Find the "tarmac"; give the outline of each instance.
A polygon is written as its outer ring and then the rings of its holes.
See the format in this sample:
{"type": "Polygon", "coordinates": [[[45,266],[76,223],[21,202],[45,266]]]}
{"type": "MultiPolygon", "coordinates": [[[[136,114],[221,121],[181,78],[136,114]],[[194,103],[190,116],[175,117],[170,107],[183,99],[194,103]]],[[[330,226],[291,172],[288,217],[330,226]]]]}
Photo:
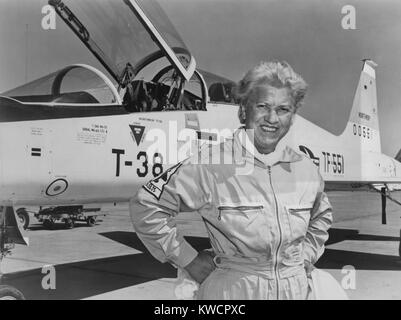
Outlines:
{"type": "MultiPolygon", "coordinates": [[[[128,204],[120,203],[115,206],[112,204],[102,205],[102,212],[108,215],[101,217],[94,227],[90,227],[83,223],[77,223],[74,229],[65,229],[61,224],[53,230],[47,230],[38,222],[33,219],[28,230],[23,235],[29,238],[30,246],[17,245],[13,250],[11,256],[7,256],[1,263],[1,270],[4,275],[2,282],[16,287],[29,299],[41,299],[138,300],[173,300],[177,299],[174,293],[177,272],[172,266],[158,262],[149,254],[134,232],[128,211],[128,204]],[[46,285],[50,274],[47,266],[54,267],[54,282],[50,288],[46,285]]],[[[327,193],[333,206],[334,221],[324,255],[319,260],[316,267],[328,271],[345,288],[349,299],[401,299],[401,259],[399,255],[401,220],[401,207],[387,200],[387,225],[382,225],[380,194],[366,191],[337,191],[327,193]]],[[[177,224],[190,243],[198,250],[210,247],[203,224],[197,215],[192,213],[182,213],[177,218],[177,224]]],[[[395,199],[401,200],[401,192],[393,192],[395,199]]]]}

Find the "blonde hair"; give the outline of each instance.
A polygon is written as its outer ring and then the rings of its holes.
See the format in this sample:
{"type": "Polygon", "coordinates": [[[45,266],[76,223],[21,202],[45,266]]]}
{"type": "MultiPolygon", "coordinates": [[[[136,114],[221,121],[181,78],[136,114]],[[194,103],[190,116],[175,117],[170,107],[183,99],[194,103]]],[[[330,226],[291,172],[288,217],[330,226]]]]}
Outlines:
{"type": "Polygon", "coordinates": [[[261,62],[255,67],[248,71],[241,81],[238,82],[236,89],[236,97],[239,101],[241,105],[246,105],[247,101],[251,95],[255,87],[262,85],[271,86],[277,88],[288,88],[296,109],[302,105],[307,89],[307,84],[301,76],[295,72],[287,62],[283,61],[273,61],[269,62],[261,62]]]}

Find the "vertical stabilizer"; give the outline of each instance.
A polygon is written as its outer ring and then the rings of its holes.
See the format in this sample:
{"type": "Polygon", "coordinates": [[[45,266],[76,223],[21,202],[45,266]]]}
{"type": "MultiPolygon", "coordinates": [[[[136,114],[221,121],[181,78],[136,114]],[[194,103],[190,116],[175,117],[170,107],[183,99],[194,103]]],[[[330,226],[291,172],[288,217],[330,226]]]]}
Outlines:
{"type": "Polygon", "coordinates": [[[376,80],[376,74],[375,69],[378,65],[371,60],[365,58],[359,81],[354,98],[349,120],[346,128],[342,135],[349,141],[348,139],[357,139],[360,145],[362,151],[381,152],[381,147],[379,125],[377,101],[376,80]]]}
{"type": "Polygon", "coordinates": [[[395,158],[395,159],[400,162],[401,162],[401,151],[400,149],[395,158]]]}

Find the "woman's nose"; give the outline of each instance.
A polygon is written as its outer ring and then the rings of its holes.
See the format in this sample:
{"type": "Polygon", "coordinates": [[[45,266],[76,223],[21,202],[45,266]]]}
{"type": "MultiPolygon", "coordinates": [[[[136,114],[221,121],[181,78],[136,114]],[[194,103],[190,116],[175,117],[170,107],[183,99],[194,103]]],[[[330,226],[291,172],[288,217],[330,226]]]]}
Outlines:
{"type": "Polygon", "coordinates": [[[266,111],[266,113],[264,117],[264,120],[270,123],[274,123],[278,122],[278,116],[275,110],[273,109],[274,110],[269,109],[271,110],[266,111]]]}

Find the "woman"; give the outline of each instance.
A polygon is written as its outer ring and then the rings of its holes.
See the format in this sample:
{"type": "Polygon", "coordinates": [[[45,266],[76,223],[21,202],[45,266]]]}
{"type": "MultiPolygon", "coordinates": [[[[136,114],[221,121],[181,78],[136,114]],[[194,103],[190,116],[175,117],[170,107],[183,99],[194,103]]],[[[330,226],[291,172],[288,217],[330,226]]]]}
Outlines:
{"type": "MultiPolygon", "coordinates": [[[[171,168],[161,177],[146,184],[131,202],[130,211],[137,234],[152,254],[161,261],[167,261],[180,268],[184,268],[200,285],[198,299],[306,299],[308,295],[307,274],[323,252],[332,220],[332,209],[324,192],[324,183],[316,167],[311,160],[280,142],[292,125],[296,113],[303,101],[307,86],[303,79],[287,63],[274,61],[260,64],[248,72],[238,85],[237,93],[240,103],[239,114],[240,122],[245,125],[234,133],[234,138],[214,148],[227,157],[234,153],[234,161],[230,164],[198,164],[191,158],[171,168]],[[209,234],[214,254],[195,251],[178,232],[172,218],[180,211],[198,211],[202,217],[209,234]],[[244,163],[253,168],[245,174],[241,173],[244,163]]],[[[210,156],[207,151],[201,158],[210,156]]],[[[214,152],[219,158],[221,154],[214,152]]]]}

